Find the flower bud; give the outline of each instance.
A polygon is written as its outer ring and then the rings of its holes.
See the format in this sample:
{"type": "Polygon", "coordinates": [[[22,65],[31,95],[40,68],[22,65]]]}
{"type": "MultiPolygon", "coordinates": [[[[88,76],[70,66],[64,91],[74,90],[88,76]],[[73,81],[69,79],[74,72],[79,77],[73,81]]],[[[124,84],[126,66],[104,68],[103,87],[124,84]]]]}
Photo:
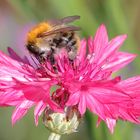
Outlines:
{"type": "MultiPolygon", "coordinates": [[[[44,125],[53,133],[53,135],[51,133],[50,137],[51,135],[54,137],[55,137],[54,135],[55,134],[58,135],[69,134],[75,132],[76,132],[80,122],[81,118],[81,116],[78,111],[77,108],[73,107],[75,108],[65,108],[65,109],[64,113],[53,112],[52,110],[48,109],[47,109],[44,111],[43,120],[44,125]]],[[[50,140],[52,140],[51,138],[50,140]]]]}

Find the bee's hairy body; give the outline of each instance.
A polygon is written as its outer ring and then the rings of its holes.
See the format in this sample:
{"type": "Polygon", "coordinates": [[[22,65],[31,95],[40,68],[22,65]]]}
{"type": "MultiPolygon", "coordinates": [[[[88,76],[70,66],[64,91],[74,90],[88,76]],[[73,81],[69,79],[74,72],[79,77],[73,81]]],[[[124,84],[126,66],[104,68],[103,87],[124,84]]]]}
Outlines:
{"type": "Polygon", "coordinates": [[[27,37],[27,41],[28,43],[32,43],[36,44],[38,41],[38,39],[39,35],[43,33],[44,32],[51,30],[51,26],[46,22],[42,22],[44,23],[41,23],[37,25],[32,29],[28,32],[27,37]]]}
{"type": "Polygon", "coordinates": [[[27,38],[27,42],[26,46],[30,53],[31,53],[41,62],[42,62],[47,59],[48,60],[53,64],[55,63],[55,58],[54,56],[59,53],[62,49],[65,49],[67,51],[69,59],[72,60],[76,57],[77,49],[79,46],[79,38],[76,34],[74,30],[68,30],[70,31],[64,30],[62,29],[68,26],[65,25],[65,24],[57,26],[53,26],[50,24],[46,22],[43,22],[34,27],[32,30],[28,32],[27,38]],[[41,36],[45,33],[49,32],[50,30],[52,33],[53,34],[41,36]],[[55,33],[52,32],[56,30],[58,30],[57,29],[61,31],[59,31],[55,33]]]}

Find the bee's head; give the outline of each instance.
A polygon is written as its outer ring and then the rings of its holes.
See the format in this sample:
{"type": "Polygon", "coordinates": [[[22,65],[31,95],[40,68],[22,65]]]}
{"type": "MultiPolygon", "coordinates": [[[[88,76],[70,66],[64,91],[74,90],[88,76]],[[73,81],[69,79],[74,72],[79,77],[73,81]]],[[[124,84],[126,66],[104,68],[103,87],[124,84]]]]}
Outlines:
{"type": "Polygon", "coordinates": [[[29,43],[29,44],[26,45],[26,47],[30,53],[35,54],[33,55],[38,55],[39,53],[39,48],[34,44],[29,43]]]}

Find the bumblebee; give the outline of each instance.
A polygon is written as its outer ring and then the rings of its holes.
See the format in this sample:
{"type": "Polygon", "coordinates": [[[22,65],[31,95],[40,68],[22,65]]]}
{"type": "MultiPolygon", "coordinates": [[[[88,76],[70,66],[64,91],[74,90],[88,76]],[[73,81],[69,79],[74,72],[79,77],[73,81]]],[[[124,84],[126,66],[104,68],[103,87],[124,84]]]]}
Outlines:
{"type": "Polygon", "coordinates": [[[45,22],[43,22],[37,25],[30,30],[27,35],[27,40],[26,47],[29,51],[32,54],[38,59],[40,63],[44,62],[46,59],[52,64],[56,63],[55,62],[55,56],[59,53],[64,49],[67,53],[68,54],[69,60],[73,61],[75,59],[79,45],[79,38],[77,34],[74,32],[80,30],[80,28],[72,25],[68,25],[68,23],[70,23],[76,20],[80,19],[80,16],[68,16],[70,17],[65,17],[61,19],[52,20],[45,22]]]}

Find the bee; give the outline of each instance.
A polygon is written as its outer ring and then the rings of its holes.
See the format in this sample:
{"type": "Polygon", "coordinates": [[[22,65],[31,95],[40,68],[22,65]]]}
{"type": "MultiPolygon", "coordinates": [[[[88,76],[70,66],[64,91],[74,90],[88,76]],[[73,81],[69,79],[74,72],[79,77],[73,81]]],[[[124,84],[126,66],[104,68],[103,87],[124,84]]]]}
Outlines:
{"type": "Polygon", "coordinates": [[[78,47],[79,49],[79,38],[75,31],[79,31],[80,29],[79,27],[71,25],[68,25],[68,23],[70,23],[76,20],[80,19],[80,16],[68,16],[70,17],[65,17],[61,19],[52,20],[45,22],[43,22],[37,25],[30,30],[27,35],[27,40],[26,47],[30,53],[34,55],[39,61],[41,63],[47,60],[52,64],[55,64],[55,56],[61,52],[63,50],[65,50],[67,52],[69,60],[72,61],[75,59],[77,52],[78,47]]]}

